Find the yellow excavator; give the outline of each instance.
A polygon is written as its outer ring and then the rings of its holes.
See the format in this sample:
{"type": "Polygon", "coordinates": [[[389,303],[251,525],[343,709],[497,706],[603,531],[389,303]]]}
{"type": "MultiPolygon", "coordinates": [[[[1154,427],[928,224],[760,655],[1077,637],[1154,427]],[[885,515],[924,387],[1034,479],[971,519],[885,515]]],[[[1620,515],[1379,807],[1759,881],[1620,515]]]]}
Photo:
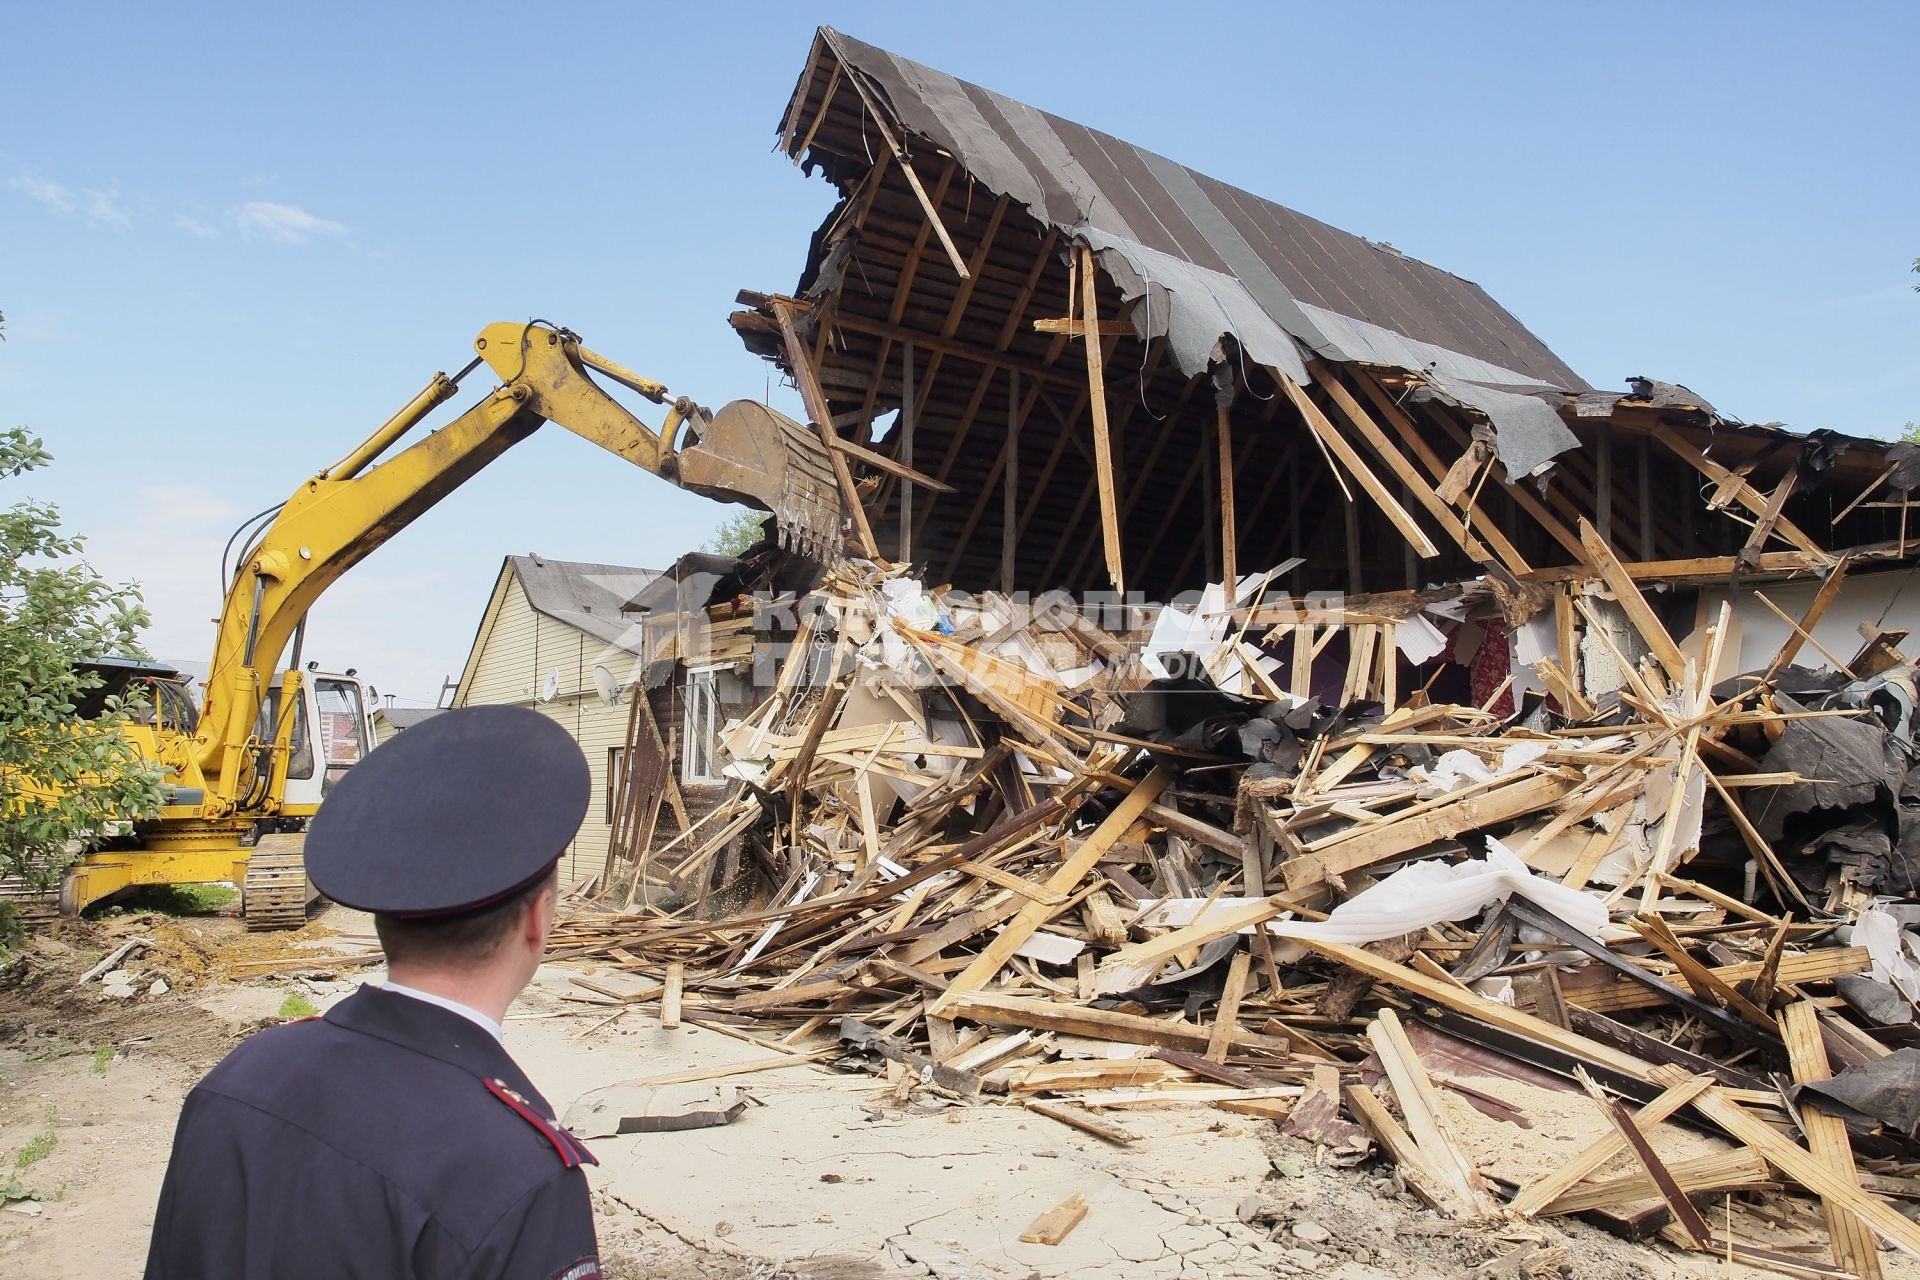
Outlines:
{"type": "Polygon", "coordinates": [[[71,868],[60,889],[60,908],[71,913],[131,886],[229,881],[242,887],[246,922],[253,929],[296,927],[314,896],[301,857],[304,825],[331,779],[369,747],[366,689],[355,676],[313,673],[300,665],[306,617],[316,600],[347,570],[549,420],[688,490],[773,512],[783,545],[821,559],[840,544],[842,511],[834,473],[819,435],[754,401],[736,401],[712,412],[588,349],[567,329],[531,322],[491,324],[475,339],[475,358],[452,378],[442,373],[344,458],[306,480],[284,503],[257,518],[270,521],[242,551],[229,583],[200,707],[195,707],[183,679],[168,667],[107,659],[96,665],[108,691],[138,680],[150,689],[142,721],[125,729],[142,754],[165,770],[165,807],[71,868]],[[466,412],[384,461],[380,460],[484,363],[500,383],[466,412]],[[651,429],[589,375],[594,373],[668,410],[661,428],[651,429]]]}

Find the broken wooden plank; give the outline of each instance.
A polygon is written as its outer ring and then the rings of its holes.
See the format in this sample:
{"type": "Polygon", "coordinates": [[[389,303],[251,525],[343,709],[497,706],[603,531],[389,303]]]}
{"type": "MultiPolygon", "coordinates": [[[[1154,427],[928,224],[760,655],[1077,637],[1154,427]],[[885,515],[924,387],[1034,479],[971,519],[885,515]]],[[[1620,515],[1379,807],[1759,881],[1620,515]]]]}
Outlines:
{"type": "Polygon", "coordinates": [[[1057,1246],[1086,1217],[1089,1207],[1084,1194],[1076,1192],[1035,1219],[1020,1235],[1021,1242],[1057,1246]]]}
{"type": "Polygon", "coordinates": [[[1686,659],[1681,650],[1614,553],[1590,523],[1582,517],[1578,525],[1580,538],[1589,560],[1598,570],[1628,619],[1673,683],[1679,684],[1686,678],[1686,659]]]}
{"type": "Polygon", "coordinates": [[[1030,1098],[1023,1103],[1026,1109],[1055,1120],[1119,1146],[1130,1145],[1138,1140],[1138,1135],[1129,1130],[1102,1117],[1097,1116],[1083,1108],[1050,1103],[1030,1098]]]}
{"type": "MultiPolygon", "coordinates": [[[[1781,1015],[1780,1026],[1794,1078],[1800,1084],[1831,1079],[1831,1072],[1814,1004],[1802,999],[1788,1006],[1781,1015]]],[[[1880,1273],[1877,1244],[1859,1216],[1840,1201],[1822,1198],[1834,1264],[1853,1272],[1863,1280],[1876,1280],[1880,1273]]],[[[1805,1101],[1799,1107],[1798,1118],[1812,1154],[1821,1160],[1837,1177],[1859,1187],[1858,1172],[1844,1120],[1805,1101]]]]}
{"type": "Polygon", "coordinates": [[[1481,1179],[1448,1126],[1433,1085],[1392,1009],[1383,1008],[1368,1028],[1368,1038],[1393,1088],[1408,1130],[1423,1156],[1426,1167],[1436,1172],[1450,1199],[1450,1216],[1465,1219],[1495,1217],[1495,1209],[1481,1179]]]}
{"type": "Polygon", "coordinates": [[[685,968],[684,963],[674,962],[667,966],[661,995],[660,1022],[663,1029],[676,1029],[681,1025],[682,1002],[685,968]]]}
{"type": "Polygon", "coordinates": [[[1247,951],[1237,951],[1232,957],[1217,1011],[1213,1030],[1204,1056],[1211,1062],[1224,1063],[1236,1032],[1240,1004],[1247,986],[1251,957],[1247,951]]]}
{"type": "Polygon", "coordinates": [[[1281,862],[1280,870],[1291,890],[1299,891],[1321,883],[1332,875],[1341,875],[1467,832],[1511,820],[1547,808],[1574,790],[1580,783],[1556,774],[1541,773],[1522,777],[1455,799],[1449,799],[1414,816],[1395,818],[1370,827],[1357,828],[1312,846],[1306,854],[1281,862]]]}
{"type": "MultiPolygon", "coordinates": [[[[1165,1020],[1107,1010],[1079,1007],[1048,1000],[976,991],[955,996],[950,1007],[952,1017],[999,1025],[1023,1027],[1135,1044],[1203,1051],[1211,1039],[1211,1029],[1187,1022],[1165,1020]]],[[[1241,1030],[1235,1032],[1231,1046],[1286,1059],[1292,1055],[1292,1042],[1282,1038],[1241,1030]]]]}
{"type": "MultiPolygon", "coordinates": [[[[1163,767],[1157,767],[1133,789],[1042,887],[1050,892],[1064,894],[1076,889],[1104,852],[1125,833],[1166,786],[1171,777],[1163,767]]],[[[1046,902],[1032,902],[1023,907],[1002,933],[954,980],[947,992],[928,1009],[931,1016],[948,1017],[957,997],[985,986],[1029,937],[1062,909],[1046,902]]]]}
{"type": "Polygon", "coordinates": [[[1695,1098],[1692,1105],[1699,1114],[1740,1142],[1754,1148],[1762,1157],[1788,1177],[1815,1194],[1853,1213],[1880,1235],[1913,1257],[1920,1257],[1920,1227],[1878,1198],[1868,1195],[1850,1179],[1835,1172],[1825,1161],[1792,1142],[1726,1096],[1718,1085],[1695,1098]]]}

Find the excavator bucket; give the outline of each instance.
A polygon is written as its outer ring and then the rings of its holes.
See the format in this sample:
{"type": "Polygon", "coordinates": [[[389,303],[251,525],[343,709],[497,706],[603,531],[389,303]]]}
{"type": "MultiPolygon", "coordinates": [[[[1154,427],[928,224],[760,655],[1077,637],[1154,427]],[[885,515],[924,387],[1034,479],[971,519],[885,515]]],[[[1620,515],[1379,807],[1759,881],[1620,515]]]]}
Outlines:
{"type": "Polygon", "coordinates": [[[843,514],[835,475],[824,444],[815,432],[757,402],[742,400],[728,403],[699,423],[697,440],[681,448],[676,455],[678,484],[695,492],[772,511],[777,521],[780,544],[818,559],[831,559],[840,545],[843,514]]]}

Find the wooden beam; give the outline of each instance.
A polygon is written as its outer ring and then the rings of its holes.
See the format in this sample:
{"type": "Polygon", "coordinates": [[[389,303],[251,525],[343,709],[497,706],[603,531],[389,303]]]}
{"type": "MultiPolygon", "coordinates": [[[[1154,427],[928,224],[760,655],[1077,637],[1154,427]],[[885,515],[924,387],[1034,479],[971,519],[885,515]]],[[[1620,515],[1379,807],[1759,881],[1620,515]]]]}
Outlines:
{"type": "Polygon", "coordinates": [[[1575,789],[1577,783],[1550,772],[1512,780],[1456,798],[1449,797],[1397,820],[1356,828],[1308,847],[1308,852],[1281,863],[1280,869],[1290,889],[1297,891],[1322,883],[1331,875],[1342,875],[1456,835],[1520,817],[1547,807],[1575,789]]]}
{"type": "MultiPolygon", "coordinates": [[[[1128,830],[1171,780],[1165,768],[1157,765],[1108,815],[1042,886],[1056,894],[1071,894],[1107,850],[1128,830]]],[[[980,989],[995,976],[1017,949],[1063,907],[1036,901],[1027,904],[1007,927],[950,983],[946,991],[927,1009],[930,1016],[951,1018],[954,1002],[959,996],[980,989]]]]}
{"type": "Polygon", "coordinates": [[[1371,471],[1353,447],[1299,385],[1282,370],[1268,369],[1315,434],[1341,462],[1387,517],[1422,557],[1433,557],[1439,554],[1438,550],[1386,487],[1371,471]]]}
{"type": "Polygon", "coordinates": [[[1041,363],[982,348],[956,339],[946,339],[932,333],[913,329],[844,309],[836,315],[835,323],[841,330],[900,341],[912,340],[919,346],[974,364],[1001,369],[1012,368],[1020,370],[1024,376],[1045,382],[1077,389],[1085,385],[1085,375],[1075,377],[1041,363]]]}
{"type": "Polygon", "coordinates": [[[1920,1226],[1830,1168],[1824,1160],[1808,1152],[1744,1109],[1721,1088],[1715,1086],[1693,1102],[1696,1112],[1738,1141],[1754,1148],[1760,1155],[1789,1178],[1829,1202],[1838,1204],[1909,1255],[1920,1258],[1920,1226]]]}
{"type": "MultiPolygon", "coordinates": [[[[1204,381],[1204,374],[1197,373],[1188,378],[1172,408],[1151,430],[1152,442],[1143,461],[1130,468],[1131,481],[1121,507],[1120,520],[1123,527],[1131,527],[1139,501],[1157,476],[1159,461],[1170,442],[1190,439],[1180,434],[1180,425],[1193,393],[1204,381]]],[[[1063,580],[1072,584],[1082,581],[1096,549],[1090,540],[1080,539],[1080,552],[1063,580]]],[[[1113,422],[1116,430],[1124,430],[1142,408],[1142,397],[1138,395],[1127,398],[1113,422]]],[[[1091,474],[1067,526],[1078,529],[1085,510],[1098,490],[1091,474]]],[[[1169,344],[1162,342],[1151,351],[1143,377],[1150,378],[1156,373],[1169,344]]],[[[1173,503],[1162,508],[1167,512],[1178,508],[1184,500],[1187,484],[1183,484],[1173,503]]],[[[1157,537],[1141,560],[1143,564],[1151,560],[1158,545],[1157,537]]],[[[1050,560],[1046,580],[1054,583],[1053,565],[1050,560]]],[[[1190,465],[1187,475],[1188,484],[1194,472],[1190,465]]],[[[1054,559],[1067,549],[1063,543],[1054,559]]]]}
{"type": "MultiPolygon", "coordinates": [[[[1716,483],[1733,486],[1733,497],[1757,516],[1765,516],[1768,503],[1747,480],[1699,452],[1673,430],[1663,425],[1657,425],[1650,430],[1653,437],[1716,483]]],[[[1830,558],[1823,548],[1784,516],[1778,516],[1773,530],[1781,537],[1800,550],[1825,558],[1830,558]]]]}
{"type": "Polygon", "coordinates": [[[1760,514],[1736,558],[1744,571],[1752,566],[1768,540],[1781,516],[1785,505],[1796,489],[1799,474],[1797,468],[1787,472],[1769,496],[1765,508],[1760,514]]]}
{"type": "MultiPolygon", "coordinates": [[[[818,111],[806,133],[797,146],[788,148],[795,168],[800,165],[821,124],[825,120],[839,86],[844,68],[836,59],[818,111]]],[[[791,140],[791,130],[786,136],[791,140]]]]}
{"type": "Polygon", "coordinates": [[[1017,371],[1009,371],[1008,376],[1008,414],[1007,437],[1003,458],[1001,590],[1012,593],[1016,584],[1018,507],[1019,503],[1019,429],[1018,399],[1019,377],[1017,371]]]}
{"type": "MultiPolygon", "coordinates": [[[[1737,558],[1731,555],[1694,557],[1651,561],[1621,562],[1628,577],[1637,582],[1683,580],[1726,580],[1738,566],[1737,558]]],[[[1767,574],[1815,572],[1833,563],[1832,556],[1815,556],[1799,551],[1778,551],[1760,554],[1754,571],[1767,574]]],[[[1600,577],[1597,570],[1582,564],[1536,569],[1523,576],[1532,581],[1544,583],[1587,581],[1600,577]]]]}
{"type": "Polygon", "coordinates": [[[1679,685],[1685,678],[1687,659],[1612,551],[1591,523],[1582,518],[1579,523],[1580,539],[1588,560],[1600,573],[1630,621],[1674,684],[1679,685]]]}
{"type": "MultiPolygon", "coordinates": [[[[922,260],[922,255],[932,231],[932,223],[922,221],[910,245],[903,254],[901,267],[888,308],[887,324],[900,327],[922,260]]],[[[885,379],[895,337],[886,335],[879,343],[858,418],[863,439],[870,438],[870,426],[885,379]]],[[[943,202],[957,166],[950,160],[944,167],[933,196],[936,205],[943,202]]],[[[874,171],[882,171],[886,165],[883,159],[874,171]]]]}
{"type": "Polygon", "coordinates": [[[1453,1216],[1468,1219],[1495,1217],[1497,1212],[1481,1178],[1449,1127],[1433,1084],[1392,1008],[1383,1008],[1368,1028],[1368,1038],[1387,1078],[1391,1081],[1409,1132],[1421,1152],[1426,1166],[1437,1174],[1450,1194],[1453,1216]]]}
{"type": "MultiPolygon", "coordinates": [[[[1002,223],[1009,200],[1004,194],[996,202],[986,228],[969,262],[973,275],[959,286],[940,331],[941,338],[952,339],[967,312],[973,294],[1002,223]]],[[[916,418],[924,414],[933,396],[945,356],[943,352],[935,351],[926,365],[917,398],[906,396],[916,418]]],[[[891,481],[882,488],[876,508],[883,511],[890,496],[891,481]]],[[[876,377],[864,411],[871,420],[873,395],[880,381],[876,377]]],[[[895,301],[903,303],[906,295],[899,295],[895,301]]],[[[984,376],[991,378],[990,368],[984,376]]]]}
{"type": "MultiPolygon", "coordinates": [[[[1583,550],[1576,535],[1529,488],[1525,478],[1517,484],[1506,474],[1503,466],[1496,460],[1491,465],[1491,473],[1502,482],[1502,491],[1519,507],[1533,517],[1540,526],[1576,558],[1583,558],[1583,550]]],[[[1436,411],[1426,417],[1434,423],[1464,451],[1471,446],[1471,436],[1448,412],[1436,411]]],[[[1391,399],[1382,387],[1374,392],[1378,403],[1393,404],[1391,399]]],[[[1363,388],[1371,384],[1363,382],[1363,388]]]]}
{"type": "Polygon", "coordinates": [[[1134,985],[1133,973],[1158,964],[1176,953],[1201,946],[1245,928],[1257,926],[1288,912],[1300,909],[1304,900],[1279,894],[1234,907],[1205,910],[1191,923],[1154,938],[1116,948],[1096,968],[1096,989],[1104,993],[1134,985]]]}
{"type": "MultiPolygon", "coordinates": [[[[1795,1081],[1803,1084],[1831,1079],[1831,1070],[1814,1004],[1804,998],[1786,1007],[1779,1023],[1795,1081]]],[[[1841,1202],[1822,1198],[1834,1263],[1866,1280],[1877,1280],[1880,1270],[1876,1243],[1862,1219],[1841,1202]]],[[[1844,1120],[1804,1100],[1798,1107],[1798,1118],[1812,1154],[1823,1161],[1837,1176],[1859,1187],[1858,1172],[1844,1120]]]]}
{"type": "Polygon", "coordinates": [[[1222,577],[1227,589],[1228,605],[1232,607],[1238,581],[1237,526],[1235,503],[1235,468],[1230,406],[1220,406],[1217,411],[1217,420],[1222,561],[1222,577]]]}
{"type": "Polygon", "coordinates": [[[870,558],[878,558],[879,550],[844,454],[837,446],[841,441],[832,426],[832,415],[809,352],[798,333],[791,304],[782,298],[771,303],[782,334],[789,364],[792,368],[805,406],[822,438],[839,486],[843,504],[848,510],[862,554],[870,558]]]}
{"type": "MultiPolygon", "coordinates": [[[[913,468],[916,420],[914,386],[914,344],[909,342],[902,345],[902,368],[901,439],[899,447],[899,459],[909,470],[913,468]]],[[[898,556],[901,563],[912,565],[913,487],[909,484],[900,490],[898,526],[898,556]]]]}
{"type": "Polygon", "coordinates": [[[1838,595],[1850,564],[1850,557],[1843,555],[1833,566],[1798,625],[1791,628],[1780,649],[1766,667],[1766,677],[1770,679],[1776,672],[1791,663],[1822,617],[1838,595]]]}
{"type": "MultiPolygon", "coordinates": [[[[951,1003],[949,1017],[1002,1026],[1016,1026],[1134,1044],[1203,1052],[1211,1038],[1211,1028],[1191,1023],[1070,1005],[1051,999],[1040,999],[984,991],[956,994],[951,1003]]],[[[1291,1057],[1293,1040],[1236,1029],[1232,1042],[1233,1049],[1256,1051],[1282,1057],[1291,1057]]]]}
{"type": "Polygon", "coordinates": [[[1594,522],[1603,539],[1611,543],[1614,535],[1612,516],[1612,464],[1613,442],[1611,427],[1603,422],[1596,428],[1594,450],[1594,522]]]}
{"type": "Polygon", "coordinates": [[[1651,1063],[1451,983],[1434,979],[1356,946],[1308,938],[1300,940],[1302,945],[1350,969],[1502,1030],[1532,1041],[1554,1051],[1590,1062],[1637,1081],[1652,1082],[1651,1063]]]}
{"type": "MultiPolygon", "coordinates": [[[[1076,317],[1060,317],[1056,318],[1040,318],[1033,321],[1031,327],[1034,332],[1084,338],[1090,327],[1083,319],[1076,317]]],[[[1095,321],[1091,327],[1093,331],[1105,336],[1137,336],[1132,322],[1125,319],[1101,319],[1095,321]]]]}
{"type": "MultiPolygon", "coordinates": [[[[1003,450],[996,459],[980,486],[979,491],[959,534],[954,540],[943,572],[940,576],[946,579],[953,579],[963,557],[971,547],[975,532],[996,492],[1006,459],[1003,450]]],[[[1041,387],[1036,383],[1028,388],[1016,412],[1023,421],[1029,416],[1035,399],[1041,393],[1041,387]]]]}
{"type": "MultiPolygon", "coordinates": [[[[1355,376],[1355,382],[1407,448],[1427,470],[1434,485],[1443,482],[1451,470],[1426,442],[1418,428],[1373,378],[1362,373],[1355,376]]],[[[1527,572],[1527,561],[1503,533],[1494,517],[1476,503],[1467,509],[1467,521],[1514,573],[1527,572]]],[[[1337,384],[1343,392],[1347,389],[1330,373],[1323,378],[1316,364],[1316,376],[1343,407],[1352,399],[1350,392],[1344,398],[1333,391],[1337,384]]],[[[1358,402],[1353,400],[1353,408],[1359,409],[1358,402]]]]}
{"type": "MultiPolygon", "coordinates": [[[[1422,478],[1407,458],[1337,378],[1321,374],[1322,366],[1316,365],[1316,380],[1351,427],[1363,438],[1414,498],[1471,559],[1483,564],[1491,558],[1487,547],[1473,537],[1465,522],[1434,492],[1432,484],[1422,478]]],[[[1523,573],[1529,566],[1509,544],[1505,547],[1514,557],[1505,564],[1509,570],[1523,573]]]]}
{"type": "Polygon", "coordinates": [[[661,997],[660,1014],[660,1024],[663,1029],[677,1029],[681,1024],[685,967],[683,963],[674,962],[667,965],[661,997]]]}
{"type": "Polygon", "coordinates": [[[1237,951],[1232,957],[1219,1002],[1213,1027],[1204,1056],[1209,1062],[1225,1063],[1236,1030],[1240,1006],[1246,992],[1252,955],[1245,951],[1237,951]]]}
{"type": "Polygon", "coordinates": [[[883,140],[898,163],[923,211],[939,238],[959,278],[964,281],[970,278],[970,273],[946,229],[940,220],[935,206],[912,167],[910,157],[893,132],[883,113],[864,83],[862,75],[853,69],[846,78],[853,84],[883,140]]]}
{"type": "Polygon", "coordinates": [[[863,447],[835,433],[832,438],[836,443],[831,447],[846,456],[871,466],[911,485],[935,493],[955,493],[952,486],[913,468],[909,463],[863,447]]]}
{"type": "MultiPolygon", "coordinates": [[[[1551,1208],[1561,1197],[1623,1151],[1626,1145],[1624,1137],[1616,1131],[1604,1134],[1554,1169],[1540,1175],[1520,1189],[1509,1205],[1510,1210],[1521,1217],[1532,1217],[1551,1208]]],[[[1712,1077],[1680,1074],[1680,1078],[1632,1116],[1635,1124],[1644,1132],[1684,1107],[1713,1083],[1712,1077]]],[[[1661,1072],[1678,1073],[1676,1068],[1659,1068],[1661,1072]]]]}
{"type": "MultiPolygon", "coordinates": [[[[1090,337],[1084,343],[1091,406],[1103,545],[1108,576],[1116,592],[1124,598],[1125,582],[1107,406],[1105,393],[1102,343],[1090,337]]],[[[1092,248],[1082,245],[1080,251],[1083,315],[1090,321],[1097,318],[1097,267],[1092,248]]]]}

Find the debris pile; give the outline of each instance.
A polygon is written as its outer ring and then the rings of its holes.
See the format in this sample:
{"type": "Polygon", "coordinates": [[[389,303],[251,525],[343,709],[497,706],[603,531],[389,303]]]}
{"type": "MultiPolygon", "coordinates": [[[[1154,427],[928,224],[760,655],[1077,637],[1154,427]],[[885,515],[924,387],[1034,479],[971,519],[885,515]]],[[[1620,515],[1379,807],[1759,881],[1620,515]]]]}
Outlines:
{"type": "Polygon", "coordinates": [[[764,703],[723,730],[730,798],[577,903],[556,938],[559,955],[600,959],[634,980],[578,980],[595,993],[812,1056],[832,1036],[841,1061],[950,1100],[1012,1103],[1122,1145],[1128,1108],[1204,1104],[1274,1120],[1339,1163],[1385,1154],[1413,1192],[1456,1219],[1571,1213],[1792,1275],[1875,1274],[1875,1234],[1920,1254],[1920,1229],[1873,1191],[1913,1198],[1920,1087],[1915,1087],[1916,911],[1878,896],[1909,892],[1913,869],[1912,670],[1883,642],[1862,681],[1792,666],[1794,641],[1763,671],[1715,683],[1730,615],[1680,643],[1623,575],[1580,610],[1617,604],[1645,657],[1615,651],[1624,686],[1603,698],[1523,696],[1507,716],[1482,707],[1396,697],[1386,627],[1450,625],[1462,593],[1373,622],[1364,602],[1341,618],[1268,595],[1273,573],[1105,628],[1081,614],[1043,618],[1003,597],[928,590],[899,571],[852,560],[828,573],[764,703]],[[1285,691],[1316,684],[1314,654],[1334,641],[1350,650],[1336,702],[1285,691]],[[764,888],[749,909],[700,891],[724,858],[764,888]],[[1510,1140],[1476,1142],[1487,1116],[1510,1140]],[[1691,1199],[1712,1193],[1711,1224],[1691,1199]]]}

